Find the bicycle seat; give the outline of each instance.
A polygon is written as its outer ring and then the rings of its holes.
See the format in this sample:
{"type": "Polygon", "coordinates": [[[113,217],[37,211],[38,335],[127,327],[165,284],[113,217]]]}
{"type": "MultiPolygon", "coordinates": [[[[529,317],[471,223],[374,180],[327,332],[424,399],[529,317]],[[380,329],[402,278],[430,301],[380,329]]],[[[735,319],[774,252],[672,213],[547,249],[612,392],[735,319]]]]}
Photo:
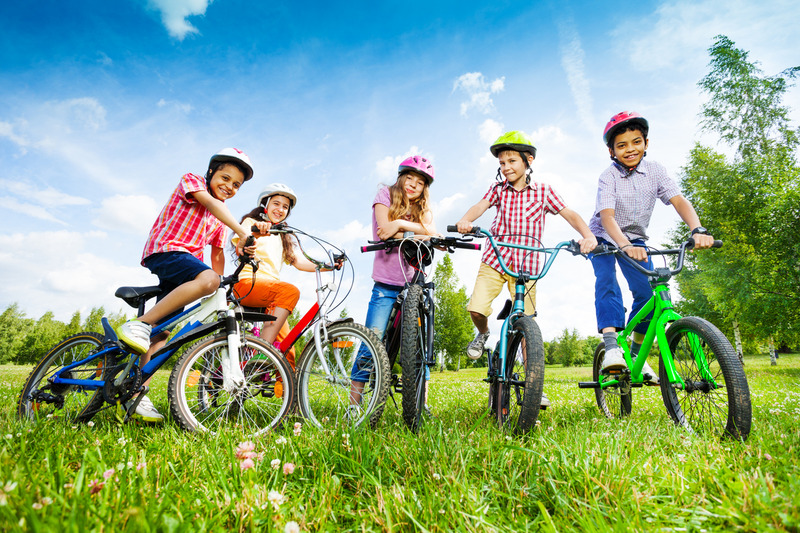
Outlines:
{"type": "Polygon", "coordinates": [[[148,286],[146,287],[121,287],[116,290],[115,296],[124,300],[130,307],[139,308],[140,303],[160,294],[162,291],[159,286],[148,286]]]}

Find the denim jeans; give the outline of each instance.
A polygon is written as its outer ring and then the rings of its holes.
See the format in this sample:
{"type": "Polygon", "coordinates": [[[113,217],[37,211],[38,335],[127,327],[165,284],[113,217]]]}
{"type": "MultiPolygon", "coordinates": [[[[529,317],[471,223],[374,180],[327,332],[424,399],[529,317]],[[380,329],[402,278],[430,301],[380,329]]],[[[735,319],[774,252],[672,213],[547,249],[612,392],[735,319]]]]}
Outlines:
{"type": "MultiPolygon", "coordinates": [[[[365,323],[366,327],[373,330],[381,340],[387,327],[392,307],[398,295],[402,289],[376,283],[373,288],[365,323]]],[[[359,382],[366,382],[370,376],[369,369],[372,365],[372,354],[362,345],[359,350],[351,372],[351,380],[359,382]]]]}

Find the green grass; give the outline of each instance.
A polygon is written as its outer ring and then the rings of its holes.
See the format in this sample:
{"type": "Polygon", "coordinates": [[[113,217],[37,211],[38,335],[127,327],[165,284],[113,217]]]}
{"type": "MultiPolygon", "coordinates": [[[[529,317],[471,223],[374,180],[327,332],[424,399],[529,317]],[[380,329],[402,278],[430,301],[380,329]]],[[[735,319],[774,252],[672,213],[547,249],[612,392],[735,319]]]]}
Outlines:
{"type": "MultiPolygon", "coordinates": [[[[215,436],[185,434],[170,421],[161,426],[119,425],[106,416],[99,416],[92,427],[47,421],[35,425],[15,420],[15,403],[29,367],[2,366],[0,373],[0,530],[110,531],[119,530],[164,531],[283,530],[288,521],[297,521],[302,531],[452,531],[656,530],[661,531],[800,530],[800,430],[800,355],[782,355],[776,368],[764,356],[747,357],[745,364],[753,400],[753,430],[747,443],[709,441],[691,435],[671,425],[657,388],[634,389],[632,416],[625,421],[601,419],[591,390],[578,390],[576,382],[590,379],[590,369],[547,368],[545,389],[554,406],[541,415],[538,429],[526,437],[509,437],[484,418],[487,389],[480,370],[432,374],[430,405],[437,418],[414,436],[404,429],[399,413],[390,402],[378,429],[323,433],[306,426],[295,436],[291,419],[283,430],[255,441],[255,451],[264,454],[253,469],[242,472],[234,453],[241,438],[234,434],[215,436]],[[282,473],[285,462],[297,466],[292,474],[282,473]],[[280,495],[281,501],[270,502],[270,492],[280,495]]],[[[166,372],[153,385],[152,399],[166,413],[166,372]]]]}

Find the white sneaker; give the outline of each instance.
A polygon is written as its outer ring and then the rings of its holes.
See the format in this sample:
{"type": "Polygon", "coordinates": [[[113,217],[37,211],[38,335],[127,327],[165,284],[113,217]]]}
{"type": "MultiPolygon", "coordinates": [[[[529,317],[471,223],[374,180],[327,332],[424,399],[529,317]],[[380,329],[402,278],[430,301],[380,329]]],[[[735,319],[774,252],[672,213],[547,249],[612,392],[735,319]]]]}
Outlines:
{"type": "Polygon", "coordinates": [[[484,346],[490,335],[488,331],[487,333],[478,333],[472,342],[471,341],[467,348],[467,354],[469,358],[475,360],[479,359],[482,355],[484,350],[484,346]]]}
{"type": "Polygon", "coordinates": [[[618,347],[606,351],[603,360],[601,368],[601,372],[606,372],[612,370],[621,370],[627,367],[622,350],[618,347]]]}
{"type": "Polygon", "coordinates": [[[660,384],[660,381],[658,375],[652,368],[646,360],[641,371],[644,377],[644,383],[656,385],[660,384]],[[650,377],[648,379],[648,373],[650,377]]]}
{"type": "Polygon", "coordinates": [[[120,340],[132,348],[138,353],[146,353],[150,346],[150,338],[152,326],[136,319],[128,321],[120,326],[116,332],[120,340]]]}
{"type": "Polygon", "coordinates": [[[540,408],[543,409],[547,409],[551,404],[550,400],[548,399],[546,395],[543,390],[542,395],[540,408]]]}
{"type": "MultiPolygon", "coordinates": [[[[157,411],[149,397],[143,396],[131,418],[133,418],[147,422],[156,423],[164,421],[164,416],[157,411]]],[[[121,405],[117,405],[121,415],[124,416],[132,402],[136,402],[136,398],[134,398],[121,405]]]]}
{"type": "Polygon", "coordinates": [[[344,415],[344,419],[347,423],[352,424],[356,423],[360,419],[362,415],[362,410],[360,406],[352,404],[348,406],[348,407],[344,415]]]}

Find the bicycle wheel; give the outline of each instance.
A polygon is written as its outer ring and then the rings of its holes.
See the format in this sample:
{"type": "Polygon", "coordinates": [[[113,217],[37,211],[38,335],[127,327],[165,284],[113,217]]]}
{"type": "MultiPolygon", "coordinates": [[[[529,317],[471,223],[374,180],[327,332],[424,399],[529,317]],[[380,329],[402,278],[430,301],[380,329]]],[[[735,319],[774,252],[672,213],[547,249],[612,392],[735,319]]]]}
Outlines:
{"type": "Polygon", "coordinates": [[[427,334],[427,326],[423,298],[422,287],[418,285],[410,285],[403,304],[402,329],[402,335],[400,351],[400,362],[402,370],[402,405],[403,417],[406,424],[412,431],[418,430],[426,402],[425,377],[426,364],[424,365],[427,334]]]}
{"type": "Polygon", "coordinates": [[[294,380],[290,366],[274,347],[249,334],[244,334],[239,356],[245,379],[245,387],[238,391],[230,392],[223,387],[222,368],[222,357],[228,349],[227,335],[223,332],[211,337],[200,340],[188,349],[178,361],[171,374],[168,387],[168,394],[173,417],[186,431],[205,431],[216,432],[226,426],[239,428],[249,436],[256,436],[276,427],[292,406],[294,394],[294,380]]]}
{"type": "Polygon", "coordinates": [[[508,334],[506,366],[506,379],[496,387],[497,400],[495,404],[496,408],[496,419],[499,427],[510,430],[515,433],[525,433],[535,425],[540,410],[544,376],[544,350],[541,332],[532,317],[525,315],[514,321],[508,334]]]}
{"type": "Polygon", "coordinates": [[[322,340],[322,354],[318,352],[313,338],[309,341],[300,357],[296,370],[297,392],[298,403],[301,414],[314,425],[323,428],[346,424],[356,427],[367,421],[371,427],[375,427],[383,412],[388,393],[389,382],[391,377],[385,348],[378,337],[369,329],[362,325],[351,322],[334,323],[327,328],[327,337],[322,340]],[[370,377],[363,382],[363,390],[359,391],[351,382],[351,372],[357,359],[359,374],[370,377]]]}
{"type": "Polygon", "coordinates": [[[686,385],[684,391],[670,385],[663,360],[660,366],[661,392],[667,410],[674,422],[695,432],[716,436],[747,440],[751,427],[751,405],[749,388],[741,363],[727,338],[712,323],[697,317],[687,317],[676,321],[670,325],[666,335],[676,370],[686,385]],[[708,373],[705,372],[703,361],[707,363],[708,373]]]}
{"type": "MultiPolygon", "coordinates": [[[[66,338],[49,351],[37,364],[28,377],[19,397],[17,413],[20,418],[33,420],[54,417],[62,417],[66,422],[78,421],[87,422],[103,405],[102,387],[95,389],[82,386],[52,384],[47,380],[61,369],[75,362],[86,359],[101,348],[104,339],[102,335],[94,332],[83,332],[66,338]]],[[[92,359],[62,374],[65,378],[102,381],[104,367],[112,365],[110,354],[92,359]]]]}
{"type": "MultiPolygon", "coordinates": [[[[616,385],[609,386],[604,389],[598,388],[594,388],[597,404],[602,414],[608,418],[621,418],[630,415],[632,407],[632,399],[630,379],[629,375],[616,385]]],[[[593,381],[598,382],[601,376],[601,369],[605,353],[605,345],[601,342],[595,350],[593,362],[593,381]]]]}

